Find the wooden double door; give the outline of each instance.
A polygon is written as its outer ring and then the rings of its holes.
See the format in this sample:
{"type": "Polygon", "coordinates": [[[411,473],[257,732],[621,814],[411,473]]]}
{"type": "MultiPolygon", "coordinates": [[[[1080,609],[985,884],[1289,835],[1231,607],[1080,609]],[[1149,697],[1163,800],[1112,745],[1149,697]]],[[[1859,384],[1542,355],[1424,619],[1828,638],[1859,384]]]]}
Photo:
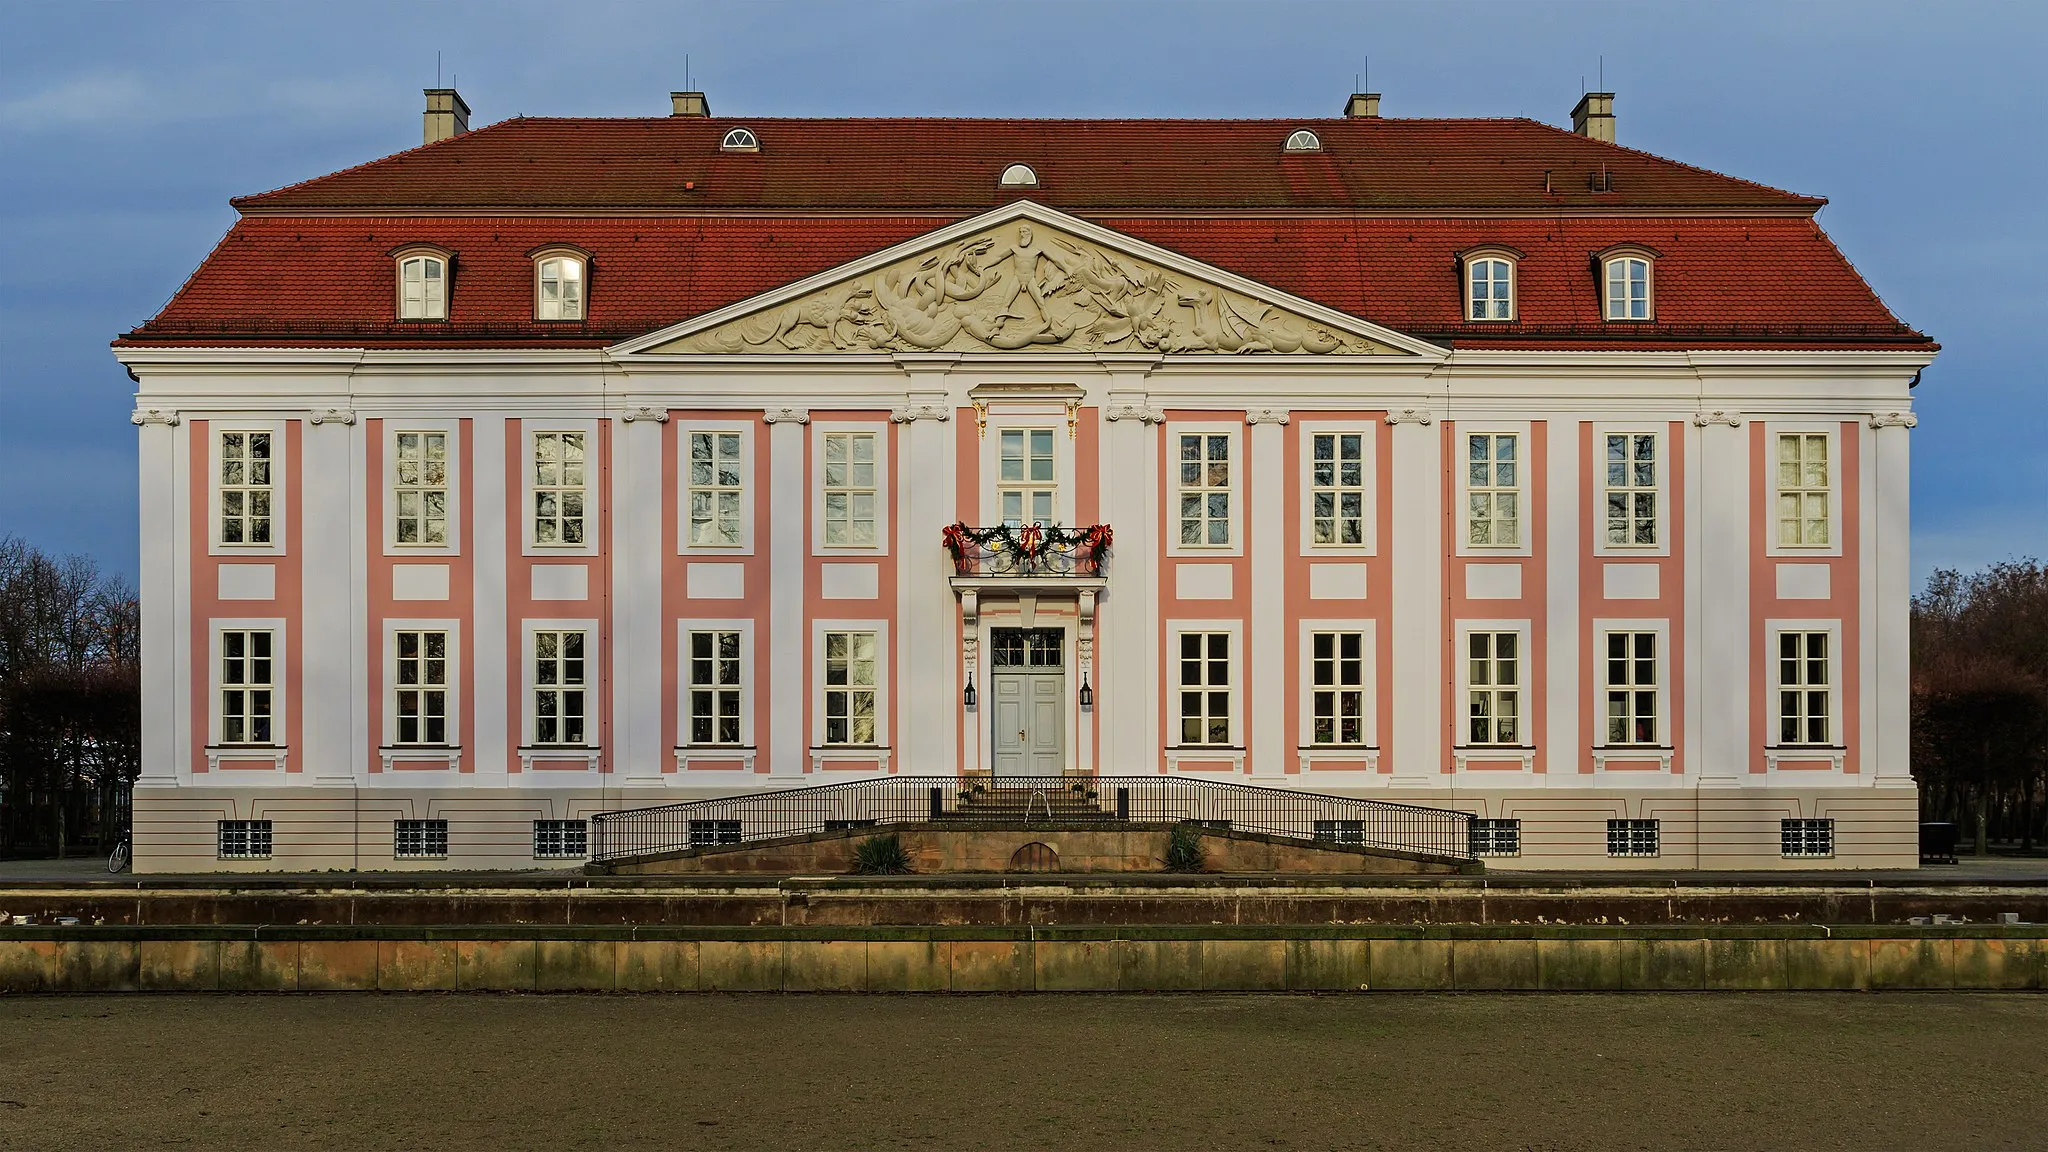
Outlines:
{"type": "Polygon", "coordinates": [[[1060,776],[1067,766],[1065,726],[1067,707],[1065,654],[1066,632],[1059,628],[996,628],[991,630],[992,745],[995,776],[1060,776]]]}

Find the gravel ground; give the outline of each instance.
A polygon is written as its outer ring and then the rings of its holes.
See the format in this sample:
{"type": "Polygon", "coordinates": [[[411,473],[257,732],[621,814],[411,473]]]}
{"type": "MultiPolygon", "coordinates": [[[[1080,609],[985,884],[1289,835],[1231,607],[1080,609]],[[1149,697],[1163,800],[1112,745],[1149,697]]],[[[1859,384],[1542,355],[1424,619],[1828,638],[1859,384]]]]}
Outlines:
{"type": "Polygon", "coordinates": [[[1510,1150],[2040,1148],[2048,1138],[2048,995],[1684,994],[1611,996],[1121,997],[134,996],[0,998],[0,1149],[124,1148],[737,1149],[1362,1149],[1477,1148],[1510,1150]]]}

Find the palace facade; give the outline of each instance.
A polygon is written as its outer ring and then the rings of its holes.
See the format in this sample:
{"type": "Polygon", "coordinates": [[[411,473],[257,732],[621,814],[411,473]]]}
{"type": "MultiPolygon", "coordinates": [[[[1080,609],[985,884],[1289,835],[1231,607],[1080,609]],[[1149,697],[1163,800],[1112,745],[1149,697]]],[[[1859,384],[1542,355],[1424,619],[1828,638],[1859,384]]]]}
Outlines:
{"type": "Polygon", "coordinates": [[[234,203],[241,218],[159,315],[114,342],[137,387],[142,516],[144,771],[135,793],[135,853],[141,870],[534,867],[581,857],[592,812],[888,774],[1177,774],[1469,810],[1473,848],[1495,867],[1864,867],[1914,864],[1917,806],[1908,753],[1909,392],[1937,346],[1895,318],[1816,224],[1822,202],[1616,146],[1610,94],[1581,100],[1571,132],[1530,120],[1389,120],[1362,94],[1336,119],[1217,121],[712,118],[702,94],[676,93],[668,118],[508,120],[472,131],[459,95],[430,90],[423,147],[234,203]]]}

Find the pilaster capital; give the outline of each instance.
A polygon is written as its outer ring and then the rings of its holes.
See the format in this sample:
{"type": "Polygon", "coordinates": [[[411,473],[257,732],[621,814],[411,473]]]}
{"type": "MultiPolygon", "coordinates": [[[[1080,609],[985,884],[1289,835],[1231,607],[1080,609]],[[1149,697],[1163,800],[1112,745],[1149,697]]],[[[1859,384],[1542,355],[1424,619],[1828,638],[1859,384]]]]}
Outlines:
{"type": "Polygon", "coordinates": [[[785,422],[806,425],[811,421],[808,408],[796,407],[773,407],[765,410],[762,418],[764,423],[772,425],[785,422]]]}
{"type": "Polygon", "coordinates": [[[330,423],[351,426],[355,424],[357,417],[352,409],[333,407],[314,409],[307,418],[308,423],[315,425],[330,423]]]}
{"type": "Polygon", "coordinates": [[[952,410],[943,404],[929,403],[905,403],[892,410],[890,420],[895,423],[902,424],[911,423],[921,419],[927,420],[946,421],[951,420],[952,410]]]}
{"type": "Polygon", "coordinates": [[[1692,418],[1692,423],[1697,427],[1703,428],[1718,424],[1738,429],[1744,423],[1741,413],[1718,409],[1712,411],[1704,410],[1696,412],[1692,418]]]}
{"type": "Polygon", "coordinates": [[[1384,421],[1389,425],[1398,425],[1402,423],[1411,423],[1427,426],[1434,424],[1434,415],[1426,409],[1412,407],[1388,412],[1384,421]]]}
{"type": "Polygon", "coordinates": [[[180,422],[180,415],[175,409],[137,408],[131,415],[131,423],[138,426],[151,425],[177,426],[180,422]]]}
{"type": "Polygon", "coordinates": [[[1248,409],[1245,420],[1248,425],[1270,424],[1286,425],[1290,423],[1290,415],[1287,409],[1269,408],[1248,409]]]}
{"type": "Polygon", "coordinates": [[[1913,412],[1894,411],[1886,413],[1873,413],[1868,420],[1868,426],[1874,429],[1893,427],[1911,429],[1917,426],[1917,417],[1913,412]]]}
{"type": "Polygon", "coordinates": [[[627,423],[650,420],[659,423],[669,422],[670,416],[666,408],[643,404],[631,407],[623,413],[622,420],[627,423]]]}
{"type": "Polygon", "coordinates": [[[1105,406],[1104,413],[1105,419],[1112,422],[1129,419],[1136,420],[1148,425],[1162,423],[1165,419],[1164,413],[1152,407],[1143,400],[1113,400],[1105,406]]]}

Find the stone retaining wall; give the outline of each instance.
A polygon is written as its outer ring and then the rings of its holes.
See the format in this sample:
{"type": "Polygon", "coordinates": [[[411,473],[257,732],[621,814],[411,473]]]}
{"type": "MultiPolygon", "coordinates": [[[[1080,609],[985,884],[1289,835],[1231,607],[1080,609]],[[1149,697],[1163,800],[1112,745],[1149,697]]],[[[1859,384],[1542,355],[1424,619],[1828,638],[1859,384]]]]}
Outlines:
{"type": "Polygon", "coordinates": [[[0,994],[53,992],[346,991],[1220,992],[1816,990],[2036,990],[2048,985],[2048,926],[1913,928],[1378,928],[1353,926],[1109,929],[915,929],[443,928],[0,928],[0,994]]]}

